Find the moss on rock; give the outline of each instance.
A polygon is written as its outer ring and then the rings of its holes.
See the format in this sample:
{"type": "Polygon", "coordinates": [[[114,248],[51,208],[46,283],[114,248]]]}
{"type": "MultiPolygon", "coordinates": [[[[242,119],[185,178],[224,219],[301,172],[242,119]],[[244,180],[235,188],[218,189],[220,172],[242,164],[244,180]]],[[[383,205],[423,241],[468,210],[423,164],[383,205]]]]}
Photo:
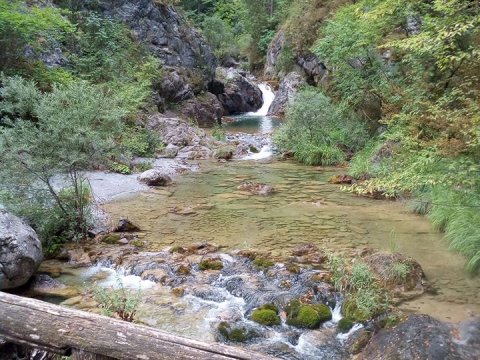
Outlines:
{"type": "Polygon", "coordinates": [[[248,329],[244,327],[236,327],[231,325],[227,322],[224,321],[219,324],[217,328],[218,332],[224,340],[234,342],[246,342],[258,336],[258,335],[255,331],[248,329]]]}
{"type": "Polygon", "coordinates": [[[323,304],[302,304],[299,300],[294,300],[288,304],[286,308],[287,316],[287,324],[295,327],[302,328],[314,329],[319,327],[321,323],[329,320],[332,318],[332,314],[330,308],[323,304]]]}
{"type": "Polygon", "coordinates": [[[256,268],[264,270],[269,268],[273,266],[274,264],[274,262],[270,260],[263,258],[256,258],[253,262],[256,268]]]}
{"type": "Polygon", "coordinates": [[[121,237],[119,234],[107,234],[102,238],[102,242],[113,245],[118,243],[120,241],[121,237]]]}
{"type": "Polygon", "coordinates": [[[351,319],[355,321],[363,322],[364,321],[369,320],[370,317],[369,314],[362,310],[358,308],[357,303],[355,296],[350,296],[350,297],[346,299],[342,305],[342,314],[347,318],[351,319]]]}
{"type": "Polygon", "coordinates": [[[345,333],[349,331],[353,326],[353,324],[354,324],[352,320],[348,318],[343,318],[338,322],[337,327],[338,331],[342,332],[340,333],[345,333]]]}
{"type": "Polygon", "coordinates": [[[221,260],[204,260],[199,263],[199,268],[201,271],[210,270],[219,270],[223,269],[223,264],[221,260]]]}
{"type": "Polygon", "coordinates": [[[266,306],[263,307],[265,308],[261,308],[254,310],[251,316],[251,320],[252,320],[260,324],[268,326],[279,325],[281,324],[281,320],[279,316],[277,314],[278,309],[275,310],[271,308],[266,308],[266,306]]]}

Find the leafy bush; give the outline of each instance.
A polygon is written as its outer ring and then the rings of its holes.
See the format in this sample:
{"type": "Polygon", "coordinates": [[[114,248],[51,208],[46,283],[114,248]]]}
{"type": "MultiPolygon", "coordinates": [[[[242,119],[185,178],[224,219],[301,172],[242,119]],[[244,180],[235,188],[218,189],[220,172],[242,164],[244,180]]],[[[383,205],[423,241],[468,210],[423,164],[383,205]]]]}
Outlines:
{"type": "Polygon", "coordinates": [[[89,224],[88,207],[90,198],[88,184],[83,171],[107,162],[109,153],[115,145],[114,138],[119,136],[123,128],[121,119],[126,113],[113,98],[103,92],[101,88],[82,82],[54,86],[51,93],[34,92],[34,83],[17,78],[5,80],[2,93],[12,95],[0,102],[0,111],[6,114],[5,126],[0,131],[0,178],[3,189],[1,202],[13,212],[26,217],[39,232],[42,239],[47,242],[59,243],[61,239],[78,238],[85,235],[89,224]],[[35,122],[17,117],[26,114],[26,109],[35,116],[35,122]],[[26,94],[34,94],[37,100],[32,103],[25,103],[26,94]]]}
{"type": "Polygon", "coordinates": [[[319,91],[312,88],[307,88],[298,93],[293,104],[287,110],[287,123],[279,130],[274,139],[279,148],[283,150],[293,151],[297,159],[309,165],[330,165],[337,164],[347,158],[351,152],[358,150],[366,142],[367,136],[364,124],[351,112],[347,110],[344,106],[333,104],[331,100],[319,91]]]}

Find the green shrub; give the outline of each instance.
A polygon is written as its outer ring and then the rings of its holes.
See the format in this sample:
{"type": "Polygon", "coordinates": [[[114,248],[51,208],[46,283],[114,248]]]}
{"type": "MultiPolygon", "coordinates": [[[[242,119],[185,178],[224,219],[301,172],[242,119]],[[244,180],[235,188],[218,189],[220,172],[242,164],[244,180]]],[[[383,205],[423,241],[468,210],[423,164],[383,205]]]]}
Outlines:
{"type": "Polygon", "coordinates": [[[52,92],[43,94],[33,91],[34,87],[33,83],[16,78],[5,81],[1,92],[10,96],[0,101],[0,111],[7,113],[10,118],[15,118],[14,122],[7,120],[8,126],[0,130],[0,183],[3,189],[1,202],[14,213],[25,216],[39,232],[42,239],[47,242],[60,243],[66,238],[75,239],[85,236],[89,223],[88,209],[90,194],[84,171],[100,164],[106,164],[109,152],[115,145],[113,138],[121,134],[122,124],[121,120],[125,113],[113,99],[98,88],[82,82],[54,86],[52,92]],[[38,99],[29,103],[24,99],[31,93],[38,99]],[[16,116],[29,117],[35,116],[35,122],[16,116]]]}
{"type": "Polygon", "coordinates": [[[121,145],[125,148],[126,152],[134,156],[145,157],[153,157],[155,153],[163,144],[159,138],[154,132],[142,127],[136,126],[138,127],[128,127],[122,137],[121,145]]]}
{"type": "Polygon", "coordinates": [[[310,165],[333,165],[345,160],[350,153],[359,149],[365,143],[367,136],[364,124],[351,112],[342,105],[334,105],[330,99],[320,92],[312,88],[307,88],[298,93],[293,104],[287,108],[287,123],[282,127],[273,139],[282,151],[293,151],[297,159],[310,165]]]}

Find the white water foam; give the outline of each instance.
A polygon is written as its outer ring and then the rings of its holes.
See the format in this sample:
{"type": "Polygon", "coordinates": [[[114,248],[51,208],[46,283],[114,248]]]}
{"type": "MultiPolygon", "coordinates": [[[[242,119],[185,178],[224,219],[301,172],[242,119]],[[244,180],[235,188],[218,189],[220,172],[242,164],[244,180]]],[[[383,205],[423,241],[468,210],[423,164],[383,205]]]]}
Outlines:
{"type": "Polygon", "coordinates": [[[272,156],[274,154],[270,145],[266,145],[262,147],[262,149],[257,153],[252,153],[242,158],[242,160],[259,160],[268,158],[272,156]]]}
{"type": "Polygon", "coordinates": [[[107,275],[100,280],[97,281],[97,284],[102,287],[109,288],[118,288],[123,287],[127,289],[134,290],[144,290],[149,289],[157,285],[155,282],[148,280],[143,280],[141,277],[133,275],[125,275],[125,271],[121,269],[116,270],[111,268],[105,267],[101,265],[97,265],[88,269],[82,276],[87,280],[87,279],[92,277],[99,273],[104,273],[107,275]]]}
{"type": "Polygon", "coordinates": [[[358,323],[359,324],[355,324],[347,333],[339,333],[337,336],[338,339],[343,342],[344,341],[349,338],[352,334],[362,328],[363,328],[363,325],[358,323]]]}
{"type": "Polygon", "coordinates": [[[275,97],[275,95],[271,87],[266,83],[262,83],[258,85],[258,86],[262,92],[263,104],[261,108],[255,112],[250,112],[246,114],[249,116],[266,116],[271,105],[275,97]]]}

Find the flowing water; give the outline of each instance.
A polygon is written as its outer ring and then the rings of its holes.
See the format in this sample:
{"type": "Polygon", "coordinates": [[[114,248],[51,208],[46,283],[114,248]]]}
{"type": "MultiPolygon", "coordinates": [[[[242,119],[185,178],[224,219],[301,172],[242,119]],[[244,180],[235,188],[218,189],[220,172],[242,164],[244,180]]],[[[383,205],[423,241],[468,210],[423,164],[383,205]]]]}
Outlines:
{"type": "MultiPolygon", "coordinates": [[[[367,247],[383,250],[394,250],[415,258],[422,266],[428,279],[437,289],[437,295],[426,295],[402,305],[402,310],[426,313],[439,319],[456,322],[480,314],[480,278],[470,278],[463,270],[464,258],[449,250],[440,233],[434,230],[426,218],[410,213],[403,203],[368,199],[340,191],[339,187],[328,183],[328,179],[343,170],[321,167],[309,167],[288,161],[267,160],[257,161],[251,156],[224,164],[206,162],[201,164],[202,172],[188,174],[178,178],[173,186],[159,190],[153,189],[103,205],[112,218],[127,217],[142,228],[141,238],[146,242],[145,251],[159,251],[167,246],[187,245],[198,242],[213,242],[223,247],[224,252],[237,249],[252,248],[271,252],[273,256],[287,254],[298,244],[315,243],[319,248],[339,253],[367,247]],[[266,183],[274,187],[276,192],[269,196],[257,196],[237,189],[244,182],[266,183]]],[[[127,285],[142,287],[147,300],[141,310],[142,321],[168,331],[206,341],[215,341],[212,325],[227,314],[238,319],[246,326],[259,327],[244,317],[250,306],[245,297],[235,296],[228,288],[229,280],[243,276],[258,276],[245,273],[245,265],[225,257],[224,262],[232,264],[232,273],[217,279],[211,284],[213,296],[197,296],[193,292],[179,298],[172,295],[169,288],[142,280],[138,277],[123,275],[127,285]]],[[[340,317],[338,305],[334,310],[334,319],[319,330],[293,334],[274,330],[263,334],[265,340],[250,346],[254,349],[270,352],[275,348],[274,354],[285,359],[338,359],[344,357],[333,344],[327,349],[312,345],[323,334],[330,334],[340,317]]],[[[243,126],[251,128],[253,133],[270,132],[274,125],[273,119],[265,116],[251,115],[235,119],[238,124],[229,124],[228,129],[235,132],[243,126]]],[[[112,286],[115,272],[98,267],[87,271],[81,270],[62,280],[71,283],[89,281],[100,276],[105,286],[112,286]]],[[[336,337],[336,344],[340,344],[348,334],[336,337]]],[[[265,153],[271,154],[271,149],[261,149],[265,153]]],[[[266,281],[259,274],[258,283],[266,281]]]]}

